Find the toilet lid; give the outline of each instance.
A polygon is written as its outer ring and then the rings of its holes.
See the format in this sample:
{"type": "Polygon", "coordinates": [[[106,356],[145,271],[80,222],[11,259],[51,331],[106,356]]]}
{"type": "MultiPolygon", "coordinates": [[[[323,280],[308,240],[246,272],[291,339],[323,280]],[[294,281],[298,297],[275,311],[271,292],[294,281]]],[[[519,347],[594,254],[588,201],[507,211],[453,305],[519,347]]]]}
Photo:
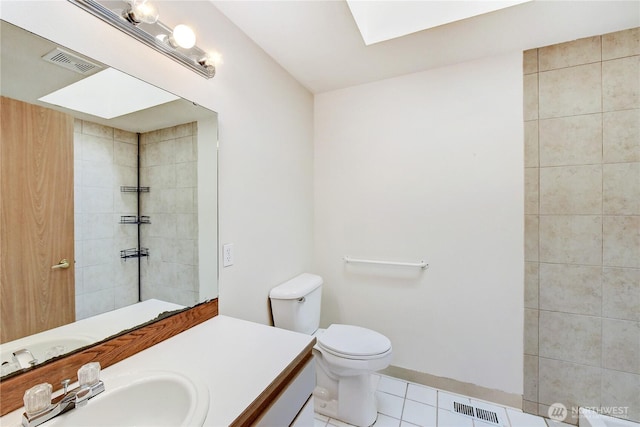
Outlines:
{"type": "Polygon", "coordinates": [[[361,357],[382,354],[390,350],[391,346],[390,340],[380,333],[364,328],[352,325],[332,324],[324,333],[317,337],[318,345],[335,354],[356,357],[361,357]]]}

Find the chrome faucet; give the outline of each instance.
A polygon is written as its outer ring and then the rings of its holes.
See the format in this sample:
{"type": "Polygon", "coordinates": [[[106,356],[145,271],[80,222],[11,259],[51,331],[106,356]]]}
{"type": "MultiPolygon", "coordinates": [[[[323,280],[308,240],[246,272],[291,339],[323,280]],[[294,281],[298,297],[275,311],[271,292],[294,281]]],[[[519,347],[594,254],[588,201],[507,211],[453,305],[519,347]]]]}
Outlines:
{"type": "Polygon", "coordinates": [[[11,359],[3,361],[1,365],[0,370],[2,376],[16,371],[22,369],[28,368],[36,365],[38,361],[28,349],[21,349],[14,351],[11,355],[11,359]]]}
{"type": "MultiPolygon", "coordinates": [[[[40,384],[28,390],[25,394],[25,405],[26,411],[22,416],[22,427],[34,427],[39,425],[69,411],[86,405],[89,399],[103,392],[105,389],[104,383],[99,379],[99,364],[97,370],[97,375],[93,371],[89,376],[89,380],[87,383],[85,375],[81,375],[83,369],[92,364],[82,366],[78,372],[80,385],[76,388],[72,390],[68,390],[70,379],[62,380],[63,391],[63,395],[51,401],[51,385],[47,383],[40,384]]],[[[95,372],[95,365],[91,367],[95,372]]]]}
{"type": "Polygon", "coordinates": [[[28,349],[21,349],[16,351],[12,355],[12,361],[18,364],[21,368],[25,368],[29,367],[34,366],[39,362],[28,349]]]}

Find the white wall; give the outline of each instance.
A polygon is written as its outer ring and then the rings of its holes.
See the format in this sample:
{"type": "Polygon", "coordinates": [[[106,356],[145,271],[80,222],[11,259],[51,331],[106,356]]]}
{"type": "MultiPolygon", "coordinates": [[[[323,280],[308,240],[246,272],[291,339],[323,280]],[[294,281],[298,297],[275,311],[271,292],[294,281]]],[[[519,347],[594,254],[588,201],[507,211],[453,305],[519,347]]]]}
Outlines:
{"type": "Polygon", "coordinates": [[[316,95],[315,105],[315,272],[325,277],[322,325],[344,322],[373,328],[390,337],[395,352],[392,365],[514,393],[522,394],[523,296],[523,189],[522,56],[519,52],[316,95]],[[429,270],[344,264],[342,256],[416,262],[423,259],[430,264],[429,270]]]}
{"type": "Polygon", "coordinates": [[[161,19],[171,26],[184,21],[193,26],[198,36],[198,45],[206,50],[217,49],[225,58],[215,78],[206,80],[192,72],[88,14],[66,0],[46,1],[1,1],[0,16],[6,20],[128,73],[132,74],[219,113],[220,161],[219,201],[220,239],[223,243],[232,242],[235,246],[235,265],[221,270],[219,295],[221,313],[265,323],[269,323],[268,292],[270,288],[302,271],[310,269],[312,252],[313,96],[250,40],[208,1],[160,1],[161,19]]]}

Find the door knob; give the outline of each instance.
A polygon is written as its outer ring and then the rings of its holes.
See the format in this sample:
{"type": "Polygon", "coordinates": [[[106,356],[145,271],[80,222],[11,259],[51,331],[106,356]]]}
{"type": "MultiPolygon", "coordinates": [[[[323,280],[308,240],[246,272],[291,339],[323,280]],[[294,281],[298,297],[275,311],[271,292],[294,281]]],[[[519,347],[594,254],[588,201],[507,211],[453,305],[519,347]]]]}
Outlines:
{"type": "Polygon", "coordinates": [[[68,260],[67,259],[63,259],[57,264],[52,266],[51,269],[65,269],[69,268],[70,265],[68,260]]]}

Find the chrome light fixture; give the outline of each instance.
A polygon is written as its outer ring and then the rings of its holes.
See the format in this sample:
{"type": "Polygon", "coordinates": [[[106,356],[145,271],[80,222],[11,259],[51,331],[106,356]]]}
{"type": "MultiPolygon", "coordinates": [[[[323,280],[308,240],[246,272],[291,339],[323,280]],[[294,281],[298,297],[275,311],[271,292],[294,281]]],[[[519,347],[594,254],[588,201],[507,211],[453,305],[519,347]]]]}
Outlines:
{"type": "Polygon", "coordinates": [[[143,43],[176,61],[206,78],[214,77],[216,70],[216,63],[221,59],[218,54],[206,52],[196,46],[196,36],[192,29],[186,25],[181,24],[172,29],[159,21],[159,11],[153,3],[147,0],[122,0],[123,9],[112,9],[101,3],[112,5],[114,1],[102,2],[94,0],[67,0],[143,43]]]}

